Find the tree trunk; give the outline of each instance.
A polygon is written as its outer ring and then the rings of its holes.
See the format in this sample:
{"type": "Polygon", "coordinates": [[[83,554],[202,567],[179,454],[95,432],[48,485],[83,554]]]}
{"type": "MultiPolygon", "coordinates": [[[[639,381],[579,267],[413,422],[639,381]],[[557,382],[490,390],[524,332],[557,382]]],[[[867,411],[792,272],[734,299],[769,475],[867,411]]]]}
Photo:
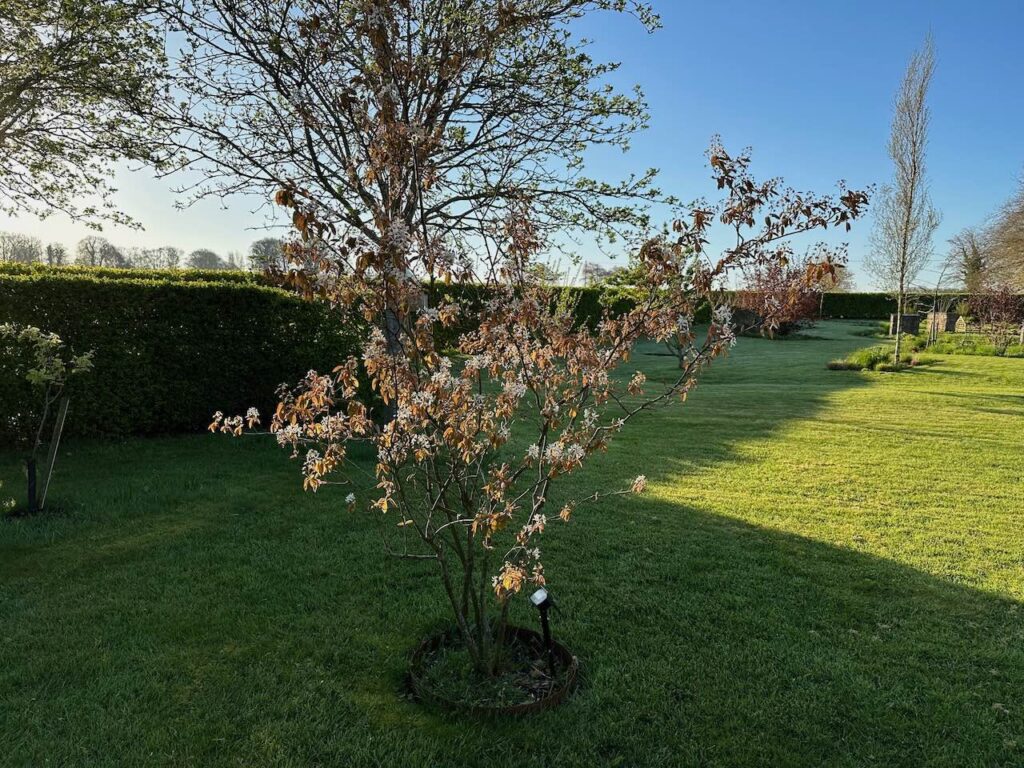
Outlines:
{"type": "Polygon", "coordinates": [[[29,514],[34,514],[38,511],[37,484],[37,463],[34,456],[26,459],[27,481],[27,501],[29,514]]]}
{"type": "Polygon", "coordinates": [[[902,291],[898,294],[897,303],[897,311],[895,327],[895,333],[896,337],[894,355],[894,363],[899,364],[901,357],[901,343],[902,321],[904,302],[904,297],[902,291]]]}

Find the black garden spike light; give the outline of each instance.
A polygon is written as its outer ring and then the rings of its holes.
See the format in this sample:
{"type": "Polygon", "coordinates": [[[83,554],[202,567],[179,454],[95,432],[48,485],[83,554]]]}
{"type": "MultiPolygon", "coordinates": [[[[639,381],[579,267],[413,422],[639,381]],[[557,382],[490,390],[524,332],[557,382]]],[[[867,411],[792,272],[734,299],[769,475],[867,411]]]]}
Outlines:
{"type": "Polygon", "coordinates": [[[554,605],[554,601],[547,589],[542,587],[534,592],[530,597],[531,602],[539,609],[544,643],[551,678],[555,677],[556,669],[555,654],[554,654],[548,613],[554,605]]]}

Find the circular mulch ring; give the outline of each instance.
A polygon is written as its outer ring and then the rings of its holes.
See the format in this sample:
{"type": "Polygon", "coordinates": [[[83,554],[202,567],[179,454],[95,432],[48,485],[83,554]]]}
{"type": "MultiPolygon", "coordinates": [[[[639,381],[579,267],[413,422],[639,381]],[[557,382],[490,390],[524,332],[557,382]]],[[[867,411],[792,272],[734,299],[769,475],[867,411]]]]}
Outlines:
{"type": "MultiPolygon", "coordinates": [[[[553,642],[552,652],[555,658],[557,672],[553,680],[549,675],[545,685],[540,685],[522,693],[528,700],[512,704],[482,701],[469,702],[452,696],[449,692],[440,690],[426,680],[426,673],[433,659],[446,648],[456,647],[461,644],[458,634],[451,629],[428,637],[417,647],[412,656],[408,678],[411,689],[419,700],[444,709],[482,716],[517,716],[543,711],[554,707],[563,702],[574,690],[578,679],[578,660],[561,643],[553,642]]],[[[530,670],[523,670],[524,674],[534,673],[541,668],[547,669],[547,659],[542,636],[534,630],[522,627],[508,626],[506,630],[508,643],[532,658],[530,670]]]]}

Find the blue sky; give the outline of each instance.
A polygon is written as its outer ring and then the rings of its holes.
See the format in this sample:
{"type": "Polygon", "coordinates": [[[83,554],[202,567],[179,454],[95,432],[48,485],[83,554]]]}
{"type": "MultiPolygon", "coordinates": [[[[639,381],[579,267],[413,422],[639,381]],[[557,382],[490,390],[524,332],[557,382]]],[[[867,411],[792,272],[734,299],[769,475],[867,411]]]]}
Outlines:
{"type": "MultiPolygon", "coordinates": [[[[1024,2],[863,2],[729,1],[693,3],[673,0],[656,3],[664,27],[651,36],[608,15],[588,25],[598,56],[621,58],[620,81],[643,83],[652,115],[650,129],[636,141],[630,157],[600,158],[613,169],[659,166],[662,186],[686,199],[710,193],[703,153],[712,134],[719,133],[730,151],[752,146],[756,175],[780,175],[797,188],[825,191],[840,178],[857,187],[886,181],[891,174],[886,148],[893,96],[909,58],[931,29],[936,44],[937,66],[931,94],[932,122],[929,164],[933,200],[944,216],[935,247],[942,253],[949,235],[980,221],[1012,193],[1024,167],[1024,51],[1019,34],[1024,26],[1024,2]]],[[[851,266],[861,286],[871,282],[859,265],[867,246],[871,222],[863,221],[848,236],[851,266]]]]}
{"type": "MultiPolygon", "coordinates": [[[[642,85],[650,104],[651,128],[636,138],[630,155],[595,153],[590,170],[595,175],[614,176],[651,166],[661,168],[661,187],[685,199],[712,193],[703,154],[713,133],[720,133],[729,149],[753,146],[757,175],[783,175],[794,187],[825,191],[842,177],[855,187],[884,182],[890,175],[886,146],[892,98],[909,56],[931,29],[938,61],[931,97],[933,120],[929,162],[933,199],[945,218],[936,238],[936,249],[943,252],[949,235],[981,221],[1012,193],[1024,167],[1024,60],[1020,36],[1024,23],[1024,1],[929,2],[717,1],[654,0],[664,26],[653,35],[615,15],[606,14],[587,21],[580,31],[594,39],[594,57],[623,61],[615,82],[642,85]]],[[[231,201],[226,208],[211,200],[185,211],[176,211],[169,183],[154,180],[147,171],[119,173],[119,203],[146,226],[140,234],[109,229],[105,234],[120,245],[177,245],[187,250],[208,246],[220,252],[241,251],[264,233],[246,230],[266,223],[263,213],[250,214],[254,200],[231,201]]],[[[43,223],[0,219],[0,228],[17,229],[72,245],[85,230],[55,217],[43,223]]],[[[870,222],[866,220],[849,235],[851,266],[862,287],[871,281],[858,266],[867,246],[870,222]]]]}

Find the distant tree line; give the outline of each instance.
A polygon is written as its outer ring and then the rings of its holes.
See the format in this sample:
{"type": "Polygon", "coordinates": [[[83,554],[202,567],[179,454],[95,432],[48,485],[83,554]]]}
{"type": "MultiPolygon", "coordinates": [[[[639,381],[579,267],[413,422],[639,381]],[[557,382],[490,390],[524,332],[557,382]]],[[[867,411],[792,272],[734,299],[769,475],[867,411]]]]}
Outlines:
{"type": "Polygon", "coordinates": [[[260,239],[252,243],[247,254],[233,251],[223,256],[210,249],[200,248],[186,254],[182,249],[171,246],[151,248],[117,246],[102,236],[92,235],[82,238],[71,254],[64,244],[56,242],[44,245],[40,238],[16,232],[0,232],[0,262],[41,263],[56,266],[71,264],[99,267],[157,269],[191,268],[198,269],[251,269],[255,271],[287,270],[288,266],[282,239],[270,237],[260,239]]]}

